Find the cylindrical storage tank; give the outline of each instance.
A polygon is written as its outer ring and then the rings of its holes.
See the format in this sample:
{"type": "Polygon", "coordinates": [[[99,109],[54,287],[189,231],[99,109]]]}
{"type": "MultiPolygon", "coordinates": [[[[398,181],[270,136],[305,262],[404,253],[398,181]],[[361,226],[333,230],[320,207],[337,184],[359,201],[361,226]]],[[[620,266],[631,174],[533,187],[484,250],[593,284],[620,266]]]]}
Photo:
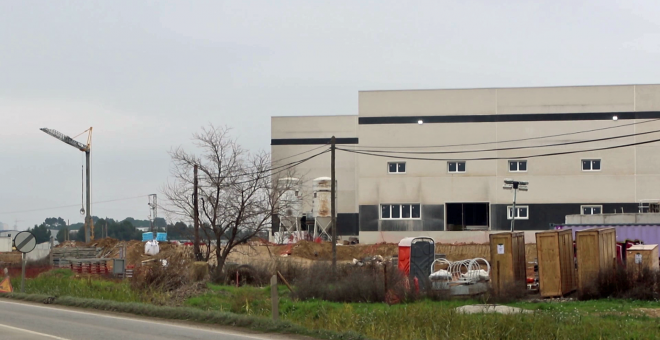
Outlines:
{"type": "Polygon", "coordinates": [[[297,178],[290,178],[282,178],[278,180],[278,189],[283,191],[281,198],[280,196],[278,213],[280,217],[302,217],[302,196],[301,192],[302,188],[302,181],[297,178]]]}
{"type": "MultiPolygon", "coordinates": [[[[320,217],[331,217],[331,177],[320,177],[313,180],[313,202],[312,213],[315,218],[320,217]]],[[[335,189],[337,189],[337,183],[335,180],[335,189]]],[[[335,204],[336,202],[336,196],[335,198],[335,204]]]]}

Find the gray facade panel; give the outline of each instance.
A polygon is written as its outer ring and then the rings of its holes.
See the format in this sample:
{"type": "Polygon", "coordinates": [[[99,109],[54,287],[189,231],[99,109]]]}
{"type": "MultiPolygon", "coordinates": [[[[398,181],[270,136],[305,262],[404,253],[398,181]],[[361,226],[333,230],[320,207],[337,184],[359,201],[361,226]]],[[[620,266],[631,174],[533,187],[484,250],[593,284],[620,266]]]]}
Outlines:
{"type": "Polygon", "coordinates": [[[421,210],[422,210],[423,226],[423,231],[444,231],[444,205],[422,205],[421,210]]]}
{"type": "MultiPolygon", "coordinates": [[[[517,219],[515,222],[515,230],[523,231],[526,230],[544,230],[549,229],[551,223],[558,224],[563,224],[565,220],[566,215],[580,214],[580,209],[582,205],[603,205],[603,213],[614,213],[615,209],[620,214],[622,207],[624,212],[636,212],[638,209],[638,203],[572,203],[550,204],[526,204],[522,203],[516,205],[529,206],[529,219],[517,219]]],[[[507,207],[513,204],[491,204],[491,230],[510,230],[511,222],[507,217],[507,207]]]]}
{"type": "Polygon", "coordinates": [[[337,234],[341,236],[355,236],[359,235],[359,214],[355,213],[337,213],[337,234]]]}
{"type": "Polygon", "coordinates": [[[359,231],[379,231],[379,209],[378,205],[359,205],[359,231]]]}
{"type": "Polygon", "coordinates": [[[380,220],[380,231],[422,231],[423,229],[422,224],[422,220],[380,220]]]}

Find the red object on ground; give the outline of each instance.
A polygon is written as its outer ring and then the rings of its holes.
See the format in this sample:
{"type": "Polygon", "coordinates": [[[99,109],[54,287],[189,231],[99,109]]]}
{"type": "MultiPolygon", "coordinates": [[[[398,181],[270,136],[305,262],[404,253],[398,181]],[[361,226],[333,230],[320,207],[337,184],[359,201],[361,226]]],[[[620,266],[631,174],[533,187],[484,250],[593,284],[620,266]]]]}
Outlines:
{"type": "Polygon", "coordinates": [[[403,272],[405,275],[409,275],[410,271],[410,255],[411,243],[413,238],[404,238],[399,242],[398,261],[398,266],[399,270],[403,272]]]}
{"type": "Polygon", "coordinates": [[[415,292],[418,293],[419,293],[420,287],[419,285],[419,281],[417,277],[414,277],[415,292]]]}
{"type": "Polygon", "coordinates": [[[319,237],[317,237],[314,241],[314,242],[319,244],[322,243],[322,239],[319,237]]]}
{"type": "Polygon", "coordinates": [[[527,277],[527,283],[530,284],[534,283],[535,282],[535,278],[531,277],[527,277]]]}
{"type": "Polygon", "coordinates": [[[280,254],[281,255],[291,255],[292,253],[292,249],[294,244],[288,244],[280,254]]]}

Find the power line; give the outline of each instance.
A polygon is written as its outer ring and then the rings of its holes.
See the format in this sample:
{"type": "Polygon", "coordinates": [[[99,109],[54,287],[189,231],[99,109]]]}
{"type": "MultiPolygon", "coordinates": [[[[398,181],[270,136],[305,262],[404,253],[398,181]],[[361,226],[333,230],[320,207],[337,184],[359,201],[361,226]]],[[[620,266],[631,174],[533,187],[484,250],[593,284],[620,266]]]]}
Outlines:
{"type": "Polygon", "coordinates": [[[378,153],[410,154],[455,154],[481,152],[491,152],[513,150],[524,149],[528,149],[548,147],[562,146],[587,143],[603,141],[624,138],[632,137],[654,133],[660,132],[660,130],[654,130],[645,132],[623,135],[594,139],[560,143],[529,146],[513,147],[489,149],[466,150],[458,151],[401,151],[379,150],[375,150],[355,149],[355,151],[378,153]]]}
{"type": "MultiPolygon", "coordinates": [[[[316,157],[331,151],[328,149],[323,151],[312,156],[306,158],[302,160],[290,163],[289,162],[289,166],[274,173],[271,173],[270,176],[276,175],[283,172],[295,167],[296,166],[306,162],[316,157]]],[[[272,169],[264,170],[259,172],[243,174],[240,175],[223,177],[223,179],[228,178],[241,177],[251,175],[259,174],[268,172],[276,168],[270,168],[272,169]]],[[[234,185],[237,184],[243,184],[255,181],[253,180],[246,180],[246,181],[230,183],[234,185]]],[[[213,186],[207,185],[203,187],[215,187],[213,186]]],[[[282,167],[277,167],[280,168],[282,167]]]]}
{"type": "Polygon", "coordinates": [[[639,145],[648,144],[660,141],[660,139],[651,140],[627,144],[583,150],[577,150],[551,153],[534,155],[505,157],[496,157],[464,158],[453,159],[451,158],[433,158],[409,157],[404,157],[381,154],[377,154],[366,152],[357,151],[340,148],[336,148],[342,151],[378,157],[406,160],[418,160],[441,161],[473,161],[496,160],[501,160],[524,159],[570,154],[604,150],[615,149],[639,145]]]}
{"type": "Polygon", "coordinates": [[[271,163],[277,163],[283,160],[295,157],[309,152],[317,150],[324,147],[328,145],[328,143],[326,143],[322,145],[296,154],[276,160],[271,161],[271,163]]]}
{"type": "Polygon", "coordinates": [[[240,177],[259,174],[268,172],[284,168],[289,169],[305,162],[330,151],[329,148],[325,150],[303,159],[285,164],[275,167],[273,167],[250,173],[240,174],[236,175],[218,176],[202,176],[208,179],[224,179],[240,177]]]}
{"type": "MultiPolygon", "coordinates": [[[[5,212],[0,212],[0,215],[11,214],[12,214],[41,211],[57,209],[65,208],[76,207],[79,205],[77,204],[72,204],[74,205],[69,205],[54,207],[44,208],[25,210],[21,211],[5,212]]],[[[124,198],[108,200],[105,201],[93,202],[93,204],[100,204],[112,202],[121,201],[139,198],[146,197],[149,195],[142,195],[140,196],[139,196],[124,198]]]]}
{"type": "Polygon", "coordinates": [[[577,134],[587,133],[612,129],[624,127],[634,125],[642,124],[654,122],[660,120],[660,118],[640,122],[636,122],[614,126],[573,132],[559,134],[525,138],[519,139],[515,139],[499,141],[485,142],[472,143],[458,144],[453,144],[430,146],[360,146],[367,148],[385,148],[394,149],[435,148],[455,147],[462,146],[471,146],[504,143],[533,140],[565,136],[577,134]]]}

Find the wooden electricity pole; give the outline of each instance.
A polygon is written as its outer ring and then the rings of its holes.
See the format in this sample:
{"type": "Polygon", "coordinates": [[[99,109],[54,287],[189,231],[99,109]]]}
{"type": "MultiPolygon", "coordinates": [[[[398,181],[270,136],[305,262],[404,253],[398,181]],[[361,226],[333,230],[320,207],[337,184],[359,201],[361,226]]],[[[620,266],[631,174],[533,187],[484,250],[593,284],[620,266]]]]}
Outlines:
{"type": "Polygon", "coordinates": [[[194,212],[193,210],[194,216],[194,251],[195,257],[197,261],[201,261],[201,256],[199,234],[199,217],[198,194],[198,165],[194,165],[194,181],[193,186],[194,184],[193,202],[194,212]]]}
{"type": "Polygon", "coordinates": [[[331,138],[331,217],[332,239],[332,264],[333,276],[336,272],[337,252],[336,245],[337,241],[336,220],[336,179],[335,162],[336,140],[334,135],[331,138]]]}

